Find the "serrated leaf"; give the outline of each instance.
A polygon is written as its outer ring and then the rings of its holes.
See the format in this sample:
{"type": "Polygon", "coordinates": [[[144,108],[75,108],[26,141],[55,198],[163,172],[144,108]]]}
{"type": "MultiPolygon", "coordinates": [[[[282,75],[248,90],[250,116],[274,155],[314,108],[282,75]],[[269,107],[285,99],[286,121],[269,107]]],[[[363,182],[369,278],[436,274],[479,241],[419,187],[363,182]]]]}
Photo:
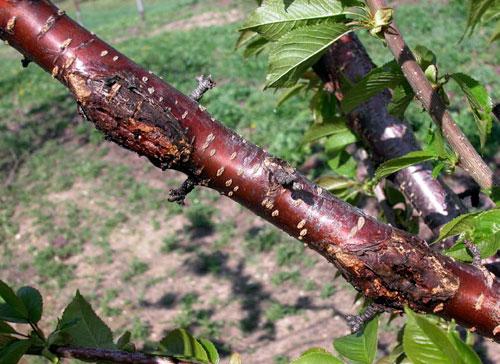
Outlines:
{"type": "Polygon", "coordinates": [[[39,291],[32,287],[22,287],[17,291],[17,295],[21,300],[24,304],[27,309],[28,313],[28,318],[30,322],[37,323],[39,322],[42,316],[43,310],[43,299],[39,291]]]}
{"type": "Polygon", "coordinates": [[[412,165],[438,158],[434,151],[426,151],[414,151],[407,154],[401,157],[392,159],[385,162],[380,165],[375,172],[374,177],[375,181],[379,181],[384,178],[396,172],[412,165]]]}
{"type": "Polygon", "coordinates": [[[350,31],[349,27],[343,24],[329,23],[325,23],[315,25],[302,27],[291,31],[277,41],[270,56],[268,74],[266,80],[266,87],[289,87],[295,84],[305,70],[317,61],[328,47],[346,33],[350,31]]]}
{"type": "Polygon", "coordinates": [[[215,346],[211,341],[201,338],[199,339],[198,340],[201,345],[202,345],[206,352],[210,363],[213,364],[217,364],[220,362],[220,358],[217,350],[215,346]]]}
{"type": "Polygon", "coordinates": [[[344,94],[344,97],[341,102],[341,106],[344,112],[348,113],[367,100],[388,88],[394,88],[402,84],[406,81],[399,67],[395,61],[391,61],[384,65],[376,68],[371,71],[355,84],[350,87],[344,94]]]}
{"type": "Polygon", "coordinates": [[[257,32],[266,38],[272,40],[276,40],[287,33],[296,28],[314,24],[341,15],[343,10],[341,1],[329,0],[317,0],[313,1],[307,0],[296,0],[292,2],[280,0],[265,0],[247,19],[241,30],[251,30],[257,32]]]}
{"type": "Polygon", "coordinates": [[[492,125],[492,102],[485,87],[473,78],[463,73],[455,73],[450,75],[450,78],[457,82],[457,83],[464,93],[471,109],[479,132],[481,147],[484,147],[487,138],[491,131],[492,125]]]}
{"type": "Polygon", "coordinates": [[[159,344],[159,348],[162,354],[170,355],[176,358],[187,359],[193,359],[205,363],[210,363],[208,355],[204,348],[197,339],[196,339],[184,329],[177,329],[168,333],[166,337],[161,340],[159,344]]]}
{"type": "Polygon", "coordinates": [[[68,340],[67,344],[79,347],[113,349],[116,347],[113,341],[113,336],[111,331],[107,325],[98,317],[90,305],[78,291],[70,304],[66,308],[63,313],[59,326],[65,326],[65,328],[60,330],[66,336],[68,340]]]}
{"type": "Polygon", "coordinates": [[[5,364],[17,364],[22,357],[28,351],[31,346],[31,340],[17,340],[10,343],[4,347],[0,351],[0,363],[5,364]]]}
{"type": "Polygon", "coordinates": [[[338,353],[352,362],[356,364],[370,364],[374,361],[377,350],[378,337],[377,339],[378,331],[378,316],[368,322],[366,325],[360,332],[335,339],[333,344],[338,353]]]}
{"type": "Polygon", "coordinates": [[[301,355],[300,357],[292,361],[290,364],[343,364],[341,360],[333,356],[332,354],[323,352],[314,351],[314,352],[309,353],[301,355]]]}
{"type": "Polygon", "coordinates": [[[13,334],[17,332],[8,324],[6,322],[0,321],[0,334],[13,334]]]}
{"type": "MultiPolygon", "coordinates": [[[[0,280],[0,296],[4,301],[6,305],[10,308],[15,318],[24,319],[28,319],[28,311],[26,307],[22,301],[6,283],[0,280]]],[[[4,319],[10,321],[2,317],[0,312],[0,319],[4,319]]]]}
{"type": "Polygon", "coordinates": [[[426,364],[430,363],[437,364],[465,364],[457,351],[448,338],[445,332],[432,322],[423,316],[417,314],[405,307],[405,312],[407,316],[407,322],[404,329],[403,340],[403,345],[405,353],[410,360],[415,364],[426,364]]]}

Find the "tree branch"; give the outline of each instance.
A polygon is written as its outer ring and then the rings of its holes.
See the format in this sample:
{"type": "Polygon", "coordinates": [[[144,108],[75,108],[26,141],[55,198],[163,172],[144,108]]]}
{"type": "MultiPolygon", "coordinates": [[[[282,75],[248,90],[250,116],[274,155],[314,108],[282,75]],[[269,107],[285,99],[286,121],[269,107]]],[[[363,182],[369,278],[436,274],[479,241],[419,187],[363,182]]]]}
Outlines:
{"type": "Polygon", "coordinates": [[[0,36],[30,59],[37,63],[70,89],[85,115],[111,140],[146,157],[159,168],[178,170],[240,203],[315,250],[337,266],[346,279],[377,304],[398,308],[407,305],[418,311],[432,312],[448,319],[453,318],[465,327],[474,327],[478,333],[500,341],[500,283],[493,277],[474,267],[456,262],[435,252],[422,240],[405,232],[379,222],[321,189],[286,163],[245,140],[215,120],[193,100],[139,66],[70,19],[48,1],[0,0],[0,36]]]}
{"type": "MultiPolygon", "coordinates": [[[[440,96],[427,79],[424,73],[416,61],[414,56],[404,40],[394,21],[393,20],[383,33],[388,46],[401,68],[403,73],[414,91],[417,98],[431,116],[433,120],[443,132],[444,135],[451,147],[459,156],[459,165],[472,176],[477,183],[483,188],[487,189],[499,184],[494,179],[494,174],[480,156],[455,122],[450,114],[447,110],[440,96]]],[[[366,0],[373,14],[380,9],[387,8],[386,0],[366,0]]]]}
{"type": "Polygon", "coordinates": [[[191,362],[182,361],[172,358],[135,352],[130,352],[115,350],[91,348],[54,347],[56,348],[51,348],[51,352],[60,358],[65,358],[76,359],[85,361],[114,363],[129,364],[188,364],[191,362]]]}
{"type": "MultiPolygon", "coordinates": [[[[420,149],[411,128],[406,122],[391,115],[387,109],[392,97],[388,89],[380,93],[358,107],[347,115],[349,127],[358,135],[373,153],[376,162],[381,162],[402,156],[412,151],[420,149]]],[[[414,207],[421,215],[424,221],[435,233],[439,232],[440,227],[466,211],[458,197],[440,180],[432,177],[432,170],[428,164],[420,164],[403,169],[394,175],[395,182],[414,207]]],[[[340,81],[344,77],[353,82],[364,76],[375,67],[362,44],[354,33],[349,33],[333,44],[318,62],[313,66],[316,72],[326,84],[327,88],[335,92],[336,97],[342,99],[342,92],[340,81]]]]}

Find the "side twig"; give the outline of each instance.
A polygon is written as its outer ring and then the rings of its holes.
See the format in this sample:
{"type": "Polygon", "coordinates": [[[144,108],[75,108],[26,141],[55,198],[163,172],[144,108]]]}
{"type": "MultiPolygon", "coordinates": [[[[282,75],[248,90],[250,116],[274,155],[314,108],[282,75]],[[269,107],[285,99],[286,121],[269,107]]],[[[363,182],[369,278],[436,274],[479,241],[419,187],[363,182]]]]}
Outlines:
{"type": "MultiPolygon", "coordinates": [[[[494,185],[498,185],[498,181],[494,181],[494,174],[488,166],[482,159],[465,135],[454,121],[441,98],[431,85],[402,36],[394,21],[384,30],[384,36],[388,46],[402,70],[402,71],[415,93],[417,98],[441,130],[451,147],[459,156],[459,166],[472,176],[477,183],[483,188],[488,189],[494,185]]],[[[367,2],[373,14],[377,11],[388,7],[385,0],[368,0],[367,2]]]]}
{"type": "Polygon", "coordinates": [[[190,362],[176,360],[176,359],[135,352],[130,352],[115,350],[90,348],[57,347],[51,350],[54,354],[60,358],[65,358],[96,362],[120,363],[125,364],[187,364],[190,362]]]}

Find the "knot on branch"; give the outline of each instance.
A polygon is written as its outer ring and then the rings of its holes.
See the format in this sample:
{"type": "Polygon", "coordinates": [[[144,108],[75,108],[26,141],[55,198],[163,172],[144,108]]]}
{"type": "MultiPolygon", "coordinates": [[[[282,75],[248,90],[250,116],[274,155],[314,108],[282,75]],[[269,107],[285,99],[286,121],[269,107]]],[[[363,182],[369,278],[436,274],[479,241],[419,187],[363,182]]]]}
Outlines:
{"type": "Polygon", "coordinates": [[[346,320],[353,334],[359,332],[364,326],[367,323],[377,315],[377,314],[385,312],[385,307],[379,304],[373,303],[368,306],[364,312],[358,315],[347,315],[346,320]]]}
{"type": "Polygon", "coordinates": [[[198,101],[196,102],[200,101],[204,94],[209,90],[215,87],[216,83],[212,80],[212,76],[210,75],[207,76],[201,75],[195,79],[199,82],[198,83],[197,87],[193,91],[190,96],[193,100],[198,101]]]}
{"type": "Polygon", "coordinates": [[[169,195],[168,201],[171,202],[176,202],[180,205],[184,205],[186,196],[193,190],[197,183],[192,177],[188,177],[182,184],[179,188],[170,190],[169,195]]]}

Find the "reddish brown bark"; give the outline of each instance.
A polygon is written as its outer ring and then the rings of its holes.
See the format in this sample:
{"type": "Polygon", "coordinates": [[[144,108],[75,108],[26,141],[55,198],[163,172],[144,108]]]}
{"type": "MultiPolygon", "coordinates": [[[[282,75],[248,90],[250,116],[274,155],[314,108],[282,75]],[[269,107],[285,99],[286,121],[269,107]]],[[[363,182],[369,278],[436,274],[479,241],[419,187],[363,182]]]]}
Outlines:
{"type": "MultiPolygon", "coordinates": [[[[372,152],[376,160],[380,162],[399,157],[413,151],[420,149],[410,126],[404,121],[389,114],[387,107],[392,99],[389,90],[385,90],[358,107],[347,115],[350,128],[358,135],[372,152]]],[[[440,179],[432,178],[432,170],[428,164],[420,164],[401,170],[395,174],[394,180],[411,203],[421,215],[424,221],[435,233],[439,232],[440,227],[466,211],[458,198],[440,179]]],[[[333,44],[318,62],[314,66],[314,70],[328,86],[328,89],[334,89],[337,97],[342,98],[341,81],[344,77],[354,83],[372,70],[374,66],[364,47],[354,33],[349,33],[333,44]]]]}
{"type": "Polygon", "coordinates": [[[473,267],[458,263],[432,251],[423,240],[379,222],[314,185],[285,162],[274,157],[244,139],[215,120],[196,102],[145,70],[68,18],[48,1],[0,0],[0,27],[3,31],[1,36],[28,58],[36,62],[70,89],[85,115],[114,142],[147,157],[160,168],[173,168],[184,172],[191,178],[230,197],[303,242],[337,266],[347,280],[367,296],[384,305],[399,308],[406,303],[419,311],[434,312],[442,317],[453,318],[466,327],[474,327],[480,334],[500,339],[500,284],[488,274],[473,267]]]}

